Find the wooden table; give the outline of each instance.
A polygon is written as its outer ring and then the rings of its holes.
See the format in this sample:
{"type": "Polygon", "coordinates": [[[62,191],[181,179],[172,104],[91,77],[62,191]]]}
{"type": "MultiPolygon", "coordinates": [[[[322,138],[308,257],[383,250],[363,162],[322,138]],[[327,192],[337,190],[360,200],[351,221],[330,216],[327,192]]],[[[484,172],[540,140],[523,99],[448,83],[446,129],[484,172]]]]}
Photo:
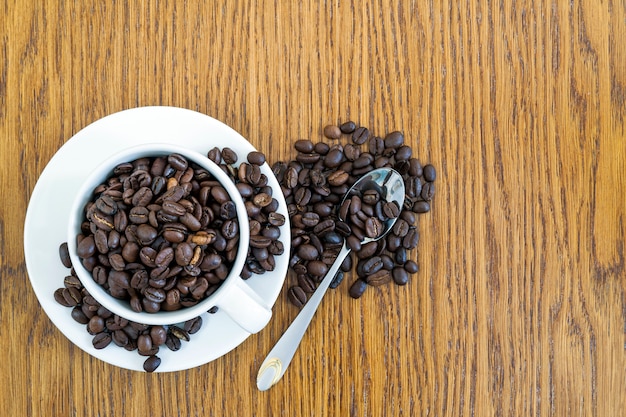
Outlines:
{"type": "Polygon", "coordinates": [[[379,1],[354,5],[349,2],[194,2],[59,2],[34,5],[5,2],[0,18],[1,37],[0,84],[1,173],[0,182],[0,310],[0,416],[136,415],[193,416],[275,415],[296,416],[617,416],[626,414],[626,272],[625,268],[626,190],[626,5],[620,1],[379,1]],[[419,218],[420,242],[413,254],[421,269],[405,288],[392,285],[369,291],[356,302],[347,295],[350,278],[325,299],[284,379],[268,392],[257,392],[254,379],[260,362],[297,313],[281,292],[270,325],[225,356],[199,368],[175,373],[146,374],[113,367],[84,353],[63,336],[42,310],[28,280],[22,241],[25,213],[33,186],[50,158],[75,132],[109,113],[145,105],[179,106],[206,113],[232,126],[273,161],[292,158],[292,143],[301,137],[320,141],[323,125],[351,119],[381,134],[400,129],[420,159],[439,168],[432,213],[419,218]]]}

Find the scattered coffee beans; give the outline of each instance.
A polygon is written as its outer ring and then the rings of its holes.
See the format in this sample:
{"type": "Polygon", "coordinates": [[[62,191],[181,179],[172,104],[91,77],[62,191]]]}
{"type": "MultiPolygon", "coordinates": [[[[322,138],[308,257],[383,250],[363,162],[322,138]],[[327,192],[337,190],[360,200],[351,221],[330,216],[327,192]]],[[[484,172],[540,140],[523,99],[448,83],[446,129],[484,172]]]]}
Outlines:
{"type": "Polygon", "coordinates": [[[419,235],[416,225],[418,215],[430,211],[430,203],[434,195],[435,168],[430,164],[423,166],[406,144],[402,132],[394,131],[382,137],[375,135],[366,127],[348,121],[337,126],[325,126],[323,133],[326,138],[335,140],[331,145],[301,138],[293,144],[296,152],[294,160],[274,163],[272,167],[285,196],[291,221],[292,242],[289,267],[296,279],[289,287],[288,298],[295,306],[302,307],[335,259],[344,239],[352,250],[351,254],[341,266],[341,275],[335,277],[332,287],[337,287],[343,278],[343,273],[351,271],[354,266],[357,277],[350,287],[349,296],[360,298],[368,286],[379,286],[392,282],[405,286],[409,281],[409,276],[417,272],[417,264],[408,258],[408,253],[417,247],[419,235]],[[380,190],[363,188],[361,195],[350,196],[341,204],[343,197],[356,180],[374,169],[391,166],[402,175],[405,185],[405,198],[402,206],[382,200],[380,190]],[[365,237],[377,238],[383,230],[383,222],[390,217],[398,219],[389,234],[376,242],[362,243],[365,237]],[[349,138],[348,143],[334,142],[343,136],[349,138]]]}
{"type": "MultiPolygon", "coordinates": [[[[93,336],[92,343],[95,349],[103,349],[112,344],[130,351],[138,350],[139,355],[148,357],[143,364],[144,371],[153,372],[160,366],[161,360],[157,355],[161,347],[165,345],[172,350],[178,350],[181,345],[180,340],[190,341],[188,334],[196,332],[202,324],[202,317],[197,317],[184,323],[182,327],[190,329],[185,337],[177,333],[174,326],[151,326],[133,322],[114,314],[98,303],[86,290],[76,275],[72,268],[70,274],[64,278],[64,286],[54,292],[55,300],[62,305],[72,308],[71,317],[77,322],[84,325],[88,333],[93,336]]],[[[71,268],[71,264],[64,256],[66,242],[60,245],[61,260],[65,266],[71,268]]]]}

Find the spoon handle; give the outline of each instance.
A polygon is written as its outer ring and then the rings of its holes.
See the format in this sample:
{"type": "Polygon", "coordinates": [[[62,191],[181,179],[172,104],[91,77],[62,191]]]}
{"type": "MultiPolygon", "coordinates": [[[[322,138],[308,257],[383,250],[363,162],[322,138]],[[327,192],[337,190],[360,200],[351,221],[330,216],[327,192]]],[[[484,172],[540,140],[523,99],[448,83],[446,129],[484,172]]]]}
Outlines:
{"type": "Polygon", "coordinates": [[[257,386],[259,390],[264,391],[268,389],[281,379],[290,363],[311,320],[319,305],[325,293],[346,256],[349,254],[350,250],[344,243],[335,261],[318,287],[309,300],[289,327],[275,345],[261,365],[257,378],[257,386]]]}

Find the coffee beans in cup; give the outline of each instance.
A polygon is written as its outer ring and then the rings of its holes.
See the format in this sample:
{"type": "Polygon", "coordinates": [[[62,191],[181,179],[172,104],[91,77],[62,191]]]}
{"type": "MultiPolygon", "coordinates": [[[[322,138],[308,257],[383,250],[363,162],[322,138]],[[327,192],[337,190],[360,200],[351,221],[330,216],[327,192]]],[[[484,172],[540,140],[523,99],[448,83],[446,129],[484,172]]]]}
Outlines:
{"type": "Polygon", "coordinates": [[[85,220],[77,237],[77,254],[94,279],[113,297],[128,301],[133,311],[153,313],[163,310],[170,311],[194,305],[214,292],[227,276],[237,253],[239,227],[234,203],[226,190],[208,171],[197,166],[181,155],[175,153],[166,156],[145,157],[117,165],[109,177],[93,191],[93,199],[85,206],[85,220]]]}
{"type": "MultiPolygon", "coordinates": [[[[237,231],[235,208],[228,196],[208,173],[177,155],[160,158],[143,158],[118,166],[111,177],[97,189],[86,211],[88,217],[83,224],[79,247],[82,262],[88,266],[94,278],[110,291],[112,285],[127,290],[133,303],[132,295],[142,296],[151,302],[160,300],[160,308],[181,307],[193,304],[217,289],[224,277],[222,269],[228,268],[235,254],[237,231]],[[154,269],[171,267],[164,286],[155,285],[154,269]],[[152,230],[139,228],[146,224],[156,230],[156,238],[152,230]],[[136,270],[132,275],[118,274],[128,270],[136,270]],[[131,179],[141,177],[141,182],[131,179]]],[[[156,354],[163,345],[175,352],[202,327],[201,316],[176,325],[151,326],[130,321],[112,313],[101,305],[86,291],[72,268],[70,273],[64,280],[64,286],[55,291],[54,298],[60,304],[71,308],[74,320],[84,325],[93,338],[93,347],[101,349],[113,344],[147,357],[143,367],[148,372],[154,372],[162,361],[156,354]]],[[[250,226],[251,240],[241,276],[245,279],[273,270],[275,266],[275,256],[283,255],[284,247],[280,239],[280,227],[285,224],[285,217],[278,212],[278,202],[260,169],[266,160],[262,152],[249,152],[245,162],[238,163],[238,154],[229,148],[213,148],[206,155],[221,168],[235,185],[245,204],[250,226]]],[[[58,249],[62,264],[71,269],[71,263],[67,243],[62,243],[58,249]]],[[[207,313],[217,313],[217,307],[211,307],[207,313]]],[[[122,292],[114,287],[113,293],[118,295],[122,292]]],[[[142,300],[137,308],[145,307],[142,300]]]]}

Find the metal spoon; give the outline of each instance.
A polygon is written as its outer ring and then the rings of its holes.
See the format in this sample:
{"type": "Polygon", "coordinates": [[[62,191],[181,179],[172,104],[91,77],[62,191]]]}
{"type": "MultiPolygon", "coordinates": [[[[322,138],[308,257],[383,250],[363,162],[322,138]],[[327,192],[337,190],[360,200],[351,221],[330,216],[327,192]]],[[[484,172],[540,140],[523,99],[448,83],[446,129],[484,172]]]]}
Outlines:
{"type": "MultiPolygon", "coordinates": [[[[335,261],[320,284],[307,303],[267,356],[260,368],[257,377],[257,388],[262,391],[267,390],[281,379],[290,363],[311,320],[331,282],[343,261],[350,251],[345,241],[335,261]]],[[[405,195],[404,183],[401,174],[390,168],[381,168],[369,172],[359,179],[348,191],[342,201],[351,196],[356,192],[370,188],[375,188],[384,193],[380,197],[386,201],[396,201],[401,209],[405,195]]],[[[385,220],[383,232],[376,238],[364,238],[362,244],[384,237],[393,226],[396,218],[385,220]]]]}

